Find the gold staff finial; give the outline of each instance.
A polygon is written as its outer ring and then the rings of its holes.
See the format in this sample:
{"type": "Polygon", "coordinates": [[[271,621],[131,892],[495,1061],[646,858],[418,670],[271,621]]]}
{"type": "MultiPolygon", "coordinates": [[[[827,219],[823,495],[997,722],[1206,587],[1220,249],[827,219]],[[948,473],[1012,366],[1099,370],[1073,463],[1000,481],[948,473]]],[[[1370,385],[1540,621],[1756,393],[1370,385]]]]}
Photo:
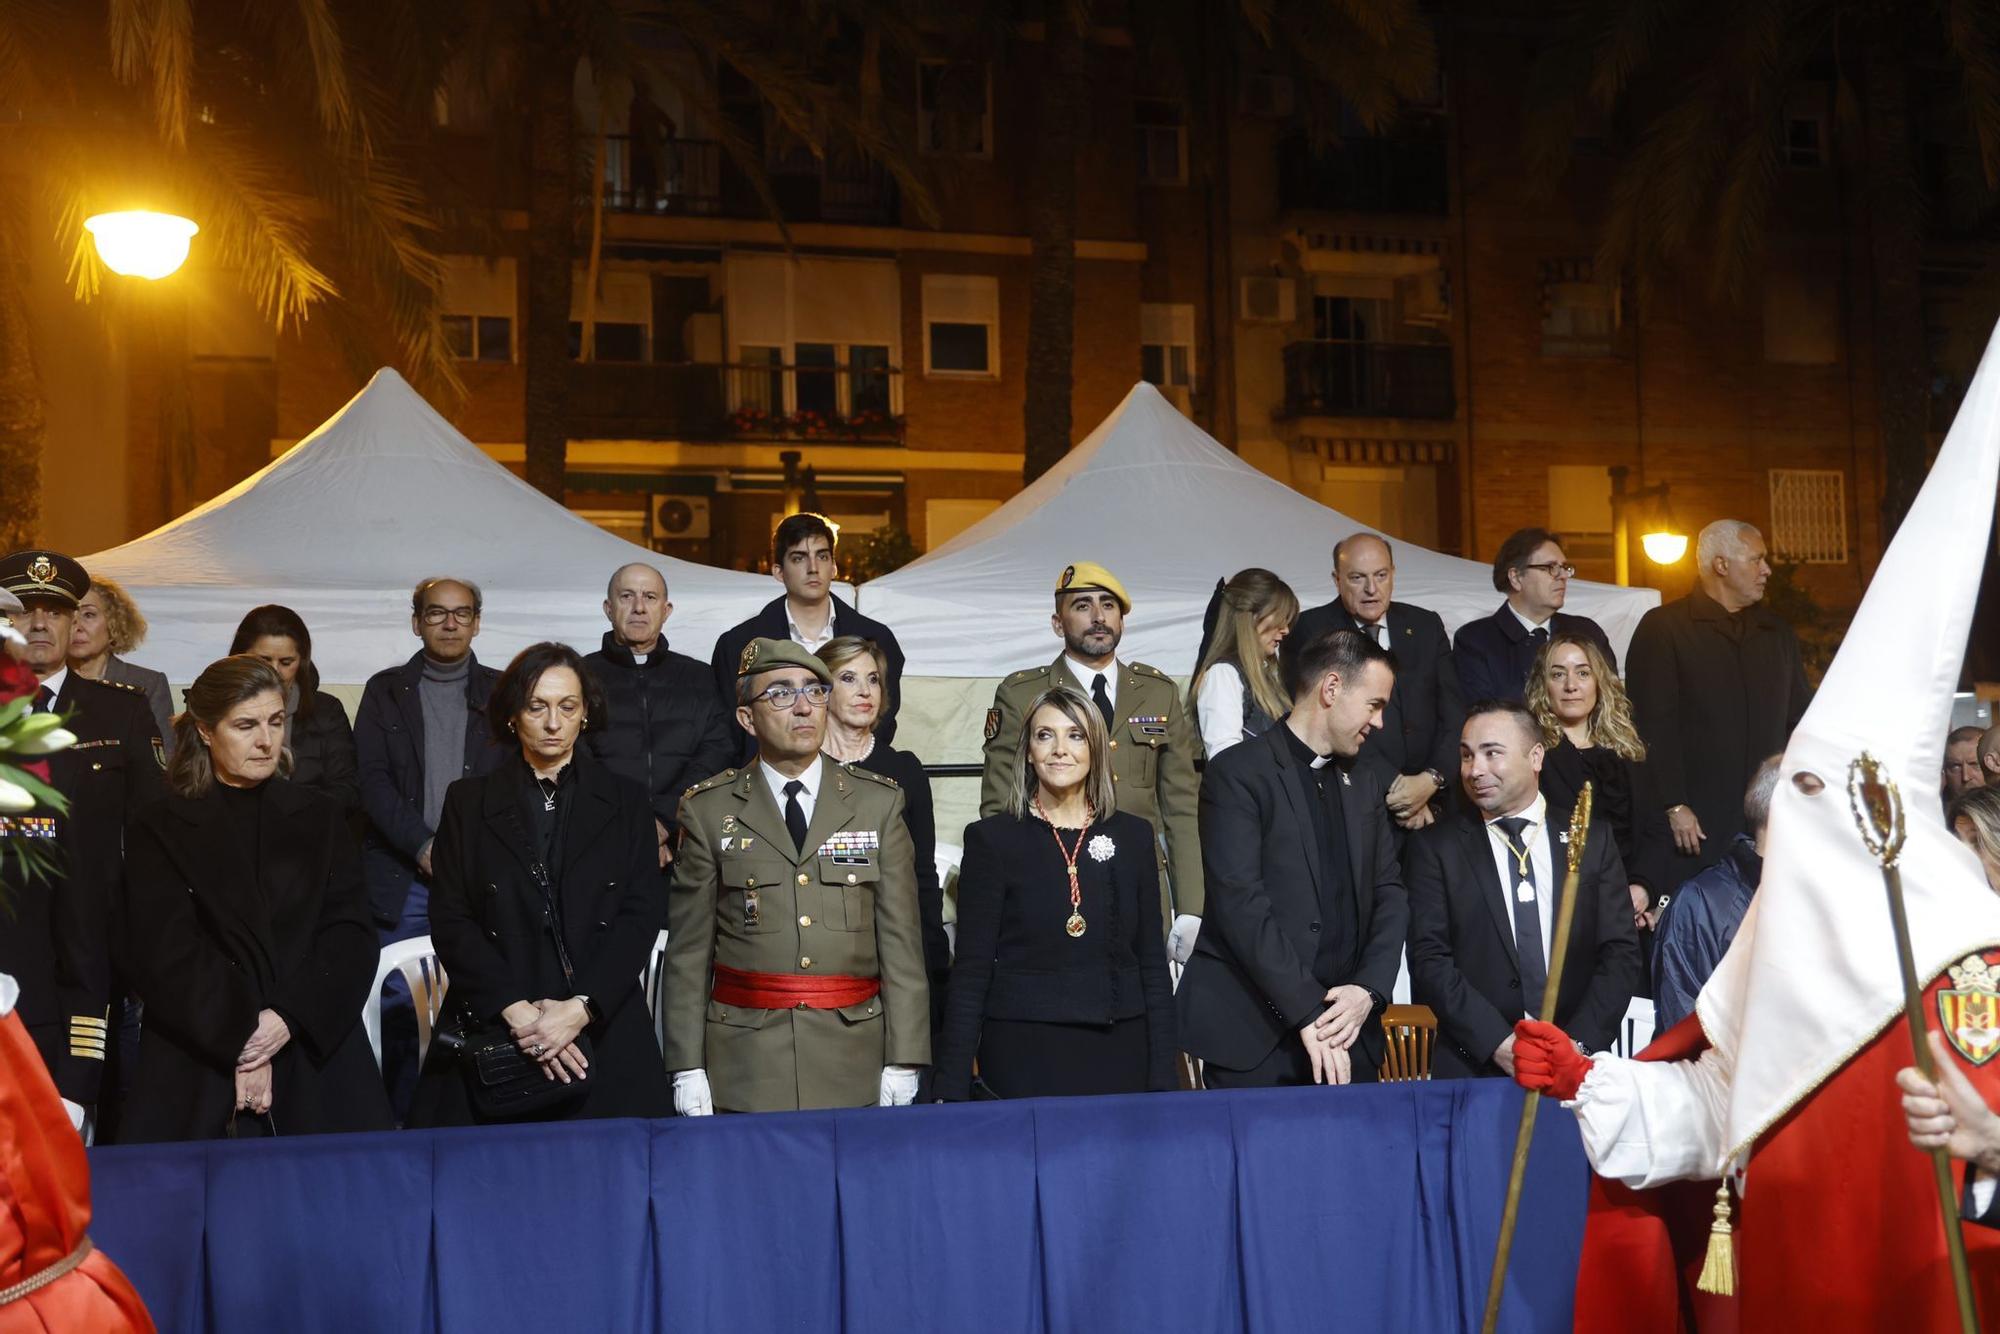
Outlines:
{"type": "Polygon", "coordinates": [[[1863,751],[1850,765],[1848,789],[1852,811],[1865,846],[1885,869],[1896,866],[1906,838],[1903,808],[1898,787],[1884,765],[1869,752],[1863,751]]]}
{"type": "Polygon", "coordinates": [[[1580,791],[1570,821],[1566,872],[1571,875],[1579,874],[1586,844],[1586,838],[1591,819],[1594,796],[1594,783],[1586,782],[1580,791]]]}

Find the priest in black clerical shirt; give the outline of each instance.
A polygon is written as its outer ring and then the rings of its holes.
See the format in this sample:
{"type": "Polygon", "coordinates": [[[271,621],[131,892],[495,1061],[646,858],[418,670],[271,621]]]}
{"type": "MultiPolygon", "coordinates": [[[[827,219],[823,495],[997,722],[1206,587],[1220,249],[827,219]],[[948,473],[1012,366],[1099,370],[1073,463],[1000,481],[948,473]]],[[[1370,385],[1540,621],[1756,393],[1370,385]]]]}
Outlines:
{"type": "Polygon", "coordinates": [[[1176,996],[1183,1048],[1205,1061],[1205,1083],[1216,1089],[1372,1080],[1382,1055],[1382,1037],[1375,1019],[1394,985],[1408,922],[1408,909],[1379,777],[1347,768],[1369,733],[1379,727],[1394,683],[1394,657],[1352,629],[1317,634],[1297,650],[1294,704],[1284,723],[1211,759],[1201,784],[1200,829],[1208,892],[1205,922],[1176,996]]]}

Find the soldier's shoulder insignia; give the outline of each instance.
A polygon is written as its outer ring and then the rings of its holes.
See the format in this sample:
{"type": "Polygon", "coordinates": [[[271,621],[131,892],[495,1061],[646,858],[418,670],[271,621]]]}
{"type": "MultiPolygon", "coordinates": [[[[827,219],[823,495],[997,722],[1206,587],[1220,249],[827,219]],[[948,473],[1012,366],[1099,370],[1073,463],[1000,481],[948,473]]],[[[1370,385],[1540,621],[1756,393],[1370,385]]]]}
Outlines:
{"type": "Polygon", "coordinates": [[[984,730],[984,739],[989,742],[993,741],[998,735],[1000,727],[1001,711],[997,706],[988,710],[985,717],[984,730]]]}
{"type": "Polygon", "coordinates": [[[1047,674],[1048,669],[1046,665],[1018,670],[1007,677],[1004,684],[1012,685],[1047,674]]]}
{"type": "Polygon", "coordinates": [[[1962,1058],[1974,1066],[1982,1066],[2000,1054],[2000,951],[1969,955],[1948,969],[1950,986],[1936,992],[1939,1016],[1945,1037],[1962,1058]]]}
{"type": "Polygon", "coordinates": [[[699,782],[686,790],[684,797],[690,797],[731,781],[736,776],[737,770],[733,769],[728,769],[699,782]]]}
{"type": "Polygon", "coordinates": [[[900,790],[900,786],[893,778],[859,766],[850,762],[842,766],[844,770],[857,778],[868,780],[886,786],[891,789],[900,790]]]}
{"type": "Polygon", "coordinates": [[[1167,673],[1147,664],[1135,662],[1129,664],[1132,670],[1139,674],[1170,682],[1172,678],[1167,673]]]}

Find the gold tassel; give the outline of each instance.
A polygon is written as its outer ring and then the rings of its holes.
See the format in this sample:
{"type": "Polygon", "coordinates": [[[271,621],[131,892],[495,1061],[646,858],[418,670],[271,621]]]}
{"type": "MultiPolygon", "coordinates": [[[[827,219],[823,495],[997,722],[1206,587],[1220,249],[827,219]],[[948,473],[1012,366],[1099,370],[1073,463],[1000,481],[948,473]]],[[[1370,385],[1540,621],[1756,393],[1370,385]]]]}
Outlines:
{"type": "Polygon", "coordinates": [[[1722,1296],[1734,1296],[1735,1279],[1728,1181],[1726,1175],[1718,1188],[1705,1260],[1696,1287],[1702,1292],[1722,1296]]]}

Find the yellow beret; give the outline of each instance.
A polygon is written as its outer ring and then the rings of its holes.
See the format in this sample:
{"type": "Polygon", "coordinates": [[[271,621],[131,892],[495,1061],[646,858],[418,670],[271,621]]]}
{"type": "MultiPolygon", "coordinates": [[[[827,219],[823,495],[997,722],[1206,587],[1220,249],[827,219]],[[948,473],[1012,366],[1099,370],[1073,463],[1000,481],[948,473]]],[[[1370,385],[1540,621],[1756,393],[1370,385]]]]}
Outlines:
{"type": "Polygon", "coordinates": [[[1132,604],[1123,585],[1108,569],[1094,562],[1075,562],[1065,567],[1056,583],[1055,596],[1059,598],[1072,592],[1092,590],[1108,591],[1116,598],[1122,611],[1129,614],[1132,604]]]}

